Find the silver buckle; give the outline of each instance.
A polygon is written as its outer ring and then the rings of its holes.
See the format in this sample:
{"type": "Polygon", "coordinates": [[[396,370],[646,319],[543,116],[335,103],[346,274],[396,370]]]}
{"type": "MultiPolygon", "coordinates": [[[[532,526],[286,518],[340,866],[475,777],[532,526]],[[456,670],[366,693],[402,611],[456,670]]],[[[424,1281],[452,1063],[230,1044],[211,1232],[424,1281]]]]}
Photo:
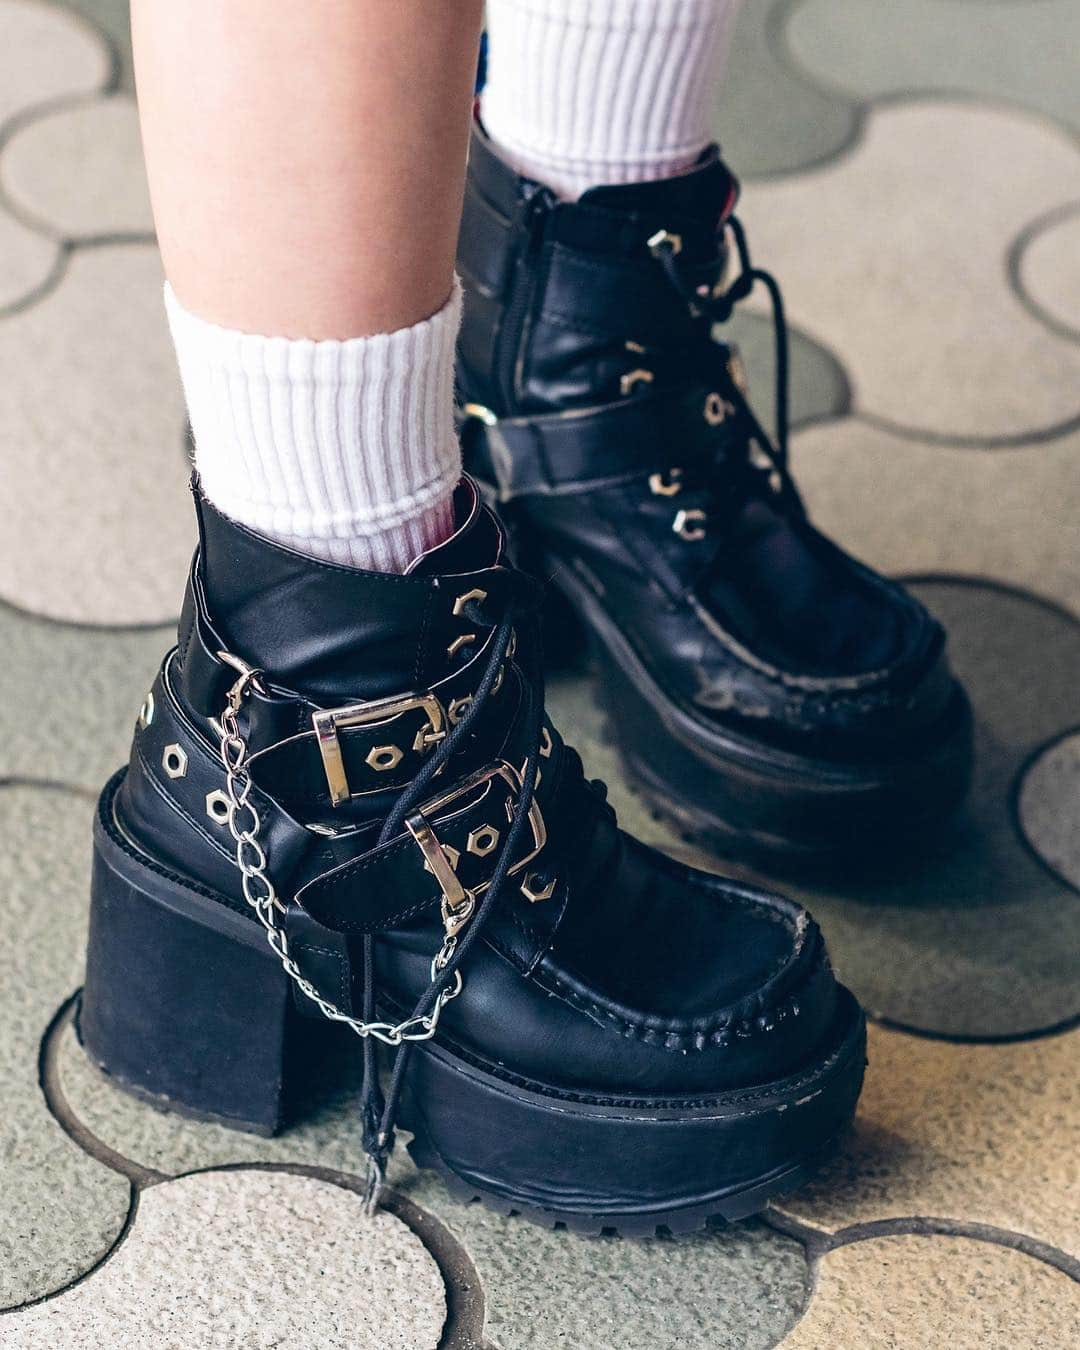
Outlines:
{"type": "MultiPolygon", "coordinates": [[[[517,769],[506,761],[501,762],[476,772],[452,790],[424,802],[406,820],[405,824],[424,857],[426,863],[442,889],[444,922],[449,925],[460,916],[462,925],[471,913],[476,897],[486,889],[491,882],[485,881],[471,889],[465,889],[457,876],[455,868],[430,824],[428,817],[497,777],[501,777],[510,787],[515,796],[521,792],[523,780],[517,769]]],[[[539,804],[535,799],[530,803],[528,815],[533,837],[531,850],[508,869],[508,875],[513,875],[527,866],[542,850],[547,840],[546,827],[539,804]]],[[[508,815],[512,820],[512,810],[507,802],[508,815]]]]}
{"type": "Polygon", "coordinates": [[[338,733],[341,729],[381,722],[418,708],[426,710],[428,721],[417,740],[424,746],[435,744],[446,735],[445,716],[441,703],[434,694],[399,695],[337,708],[315,711],[311,718],[324,768],[332,804],[337,806],[353,797],[345,770],[338,733]]]}

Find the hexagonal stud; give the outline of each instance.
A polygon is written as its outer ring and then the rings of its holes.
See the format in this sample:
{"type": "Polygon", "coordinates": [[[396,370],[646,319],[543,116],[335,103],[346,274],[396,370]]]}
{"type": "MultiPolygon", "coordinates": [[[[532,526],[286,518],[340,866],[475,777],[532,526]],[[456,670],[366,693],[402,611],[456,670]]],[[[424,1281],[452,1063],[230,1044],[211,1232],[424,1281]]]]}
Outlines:
{"type": "Polygon", "coordinates": [[[459,596],[455,599],[452,611],[453,617],[460,617],[466,605],[472,601],[483,602],[487,597],[487,592],[482,589],[474,588],[459,596]]]}
{"type": "Polygon", "coordinates": [[[395,768],[403,758],[403,752],[395,745],[374,746],[368,753],[365,761],[375,772],[382,772],[395,768]]]}
{"type": "Polygon", "coordinates": [[[153,692],[151,689],[147,693],[138,713],[137,722],[139,729],[144,730],[151,725],[155,711],[155,701],[153,692]]]}
{"type": "Polygon", "coordinates": [[[500,838],[500,831],[492,825],[484,825],[470,832],[467,842],[467,851],[475,856],[484,857],[491,853],[496,847],[500,838]]]}
{"type": "Polygon", "coordinates": [[[185,776],[188,765],[188,755],[178,743],[171,743],[164,748],[162,756],[162,766],[167,776],[171,779],[178,779],[185,776]]]}
{"type": "Polygon", "coordinates": [[[473,700],[472,695],[466,695],[452,700],[447,709],[447,715],[448,719],[451,723],[456,725],[466,713],[473,700]]]}
{"type": "MultiPolygon", "coordinates": [[[[456,870],[460,861],[460,851],[450,844],[441,843],[442,851],[448,862],[451,870],[456,870]]],[[[425,861],[424,866],[424,871],[434,874],[429,862],[425,861]]]]}
{"type": "Polygon", "coordinates": [[[548,900],[553,894],[557,885],[557,879],[553,876],[549,878],[542,871],[533,871],[526,874],[525,878],[520,887],[522,895],[532,903],[548,900]]]}
{"type": "Polygon", "coordinates": [[[207,816],[216,824],[223,825],[228,823],[231,808],[229,799],[225,792],[215,789],[206,795],[205,803],[207,816]]]}

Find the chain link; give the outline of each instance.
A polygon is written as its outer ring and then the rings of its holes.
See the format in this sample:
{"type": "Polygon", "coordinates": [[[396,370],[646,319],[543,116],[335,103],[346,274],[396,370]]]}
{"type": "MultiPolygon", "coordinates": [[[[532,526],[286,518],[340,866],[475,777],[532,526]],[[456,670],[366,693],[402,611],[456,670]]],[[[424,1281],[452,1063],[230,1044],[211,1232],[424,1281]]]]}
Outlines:
{"type": "MultiPolygon", "coordinates": [[[[409,1018],[400,1023],[364,1022],[350,1016],[326,1000],[304,976],[290,952],[287,935],[278,918],[287,912],[268,873],[268,860],[259,839],[262,826],[260,815],[251,797],[253,783],[247,768],[247,746],[239,726],[238,713],[244,698],[259,677],[257,672],[230,658],[241,674],[230,690],[227,704],[219,720],[220,732],[219,751],[226,778],[226,793],[229,803],[228,828],[235,844],[235,859],[242,878],[242,894],[264,928],[270,945],[288,976],[328,1019],[345,1023],[360,1037],[372,1037],[390,1046],[399,1046],[402,1042],[427,1040],[434,1036],[444,1005],[461,993],[463,982],[460,971],[455,971],[453,981],[440,991],[433,1008],[426,1016],[409,1018]]],[[[461,924],[459,910],[454,926],[443,917],[447,931],[441,946],[431,963],[431,978],[433,985],[454,953],[461,924]]]]}

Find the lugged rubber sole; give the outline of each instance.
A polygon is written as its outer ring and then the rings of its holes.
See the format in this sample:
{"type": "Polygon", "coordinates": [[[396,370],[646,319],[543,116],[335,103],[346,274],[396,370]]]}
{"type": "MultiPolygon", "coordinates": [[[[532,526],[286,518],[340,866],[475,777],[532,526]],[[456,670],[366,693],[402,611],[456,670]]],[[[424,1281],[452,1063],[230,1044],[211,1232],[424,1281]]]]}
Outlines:
{"type": "MultiPolygon", "coordinates": [[[[591,1095],[524,1080],[440,1040],[414,1046],[400,1120],[414,1135],[411,1149],[418,1164],[435,1168],[455,1191],[546,1224],[590,1232],[613,1230],[629,1235],[697,1228],[710,1218],[733,1220],[760,1209],[771,1196],[800,1182],[851,1121],[865,1065],[865,1026],[853,996],[841,988],[832,1027],[825,1033],[815,1062],[780,1080],[705,1097],[591,1095]]],[[[255,921],[148,858],[119,828],[112,813],[119,774],[103,791],[95,826],[90,938],[78,1033],[90,1057],[122,1088],[161,1108],[271,1135],[302,1114],[319,1045],[342,1029],[299,1014],[286,976],[255,921]]]]}

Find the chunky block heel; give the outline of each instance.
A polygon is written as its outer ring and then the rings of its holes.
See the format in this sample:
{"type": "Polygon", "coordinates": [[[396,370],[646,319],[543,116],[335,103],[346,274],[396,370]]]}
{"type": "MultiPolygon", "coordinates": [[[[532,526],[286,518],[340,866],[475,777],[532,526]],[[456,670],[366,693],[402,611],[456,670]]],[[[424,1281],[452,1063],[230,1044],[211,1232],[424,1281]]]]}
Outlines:
{"type": "Polygon", "coordinates": [[[121,834],[112,813],[117,778],[103,791],[95,824],[91,906],[86,976],[79,1018],[80,1038],[90,1057],[121,1087],[162,1107],[267,1136],[279,1130],[289,1115],[291,1085],[309,1023],[296,1015],[288,982],[259,925],[160,868],[121,834]]]}

